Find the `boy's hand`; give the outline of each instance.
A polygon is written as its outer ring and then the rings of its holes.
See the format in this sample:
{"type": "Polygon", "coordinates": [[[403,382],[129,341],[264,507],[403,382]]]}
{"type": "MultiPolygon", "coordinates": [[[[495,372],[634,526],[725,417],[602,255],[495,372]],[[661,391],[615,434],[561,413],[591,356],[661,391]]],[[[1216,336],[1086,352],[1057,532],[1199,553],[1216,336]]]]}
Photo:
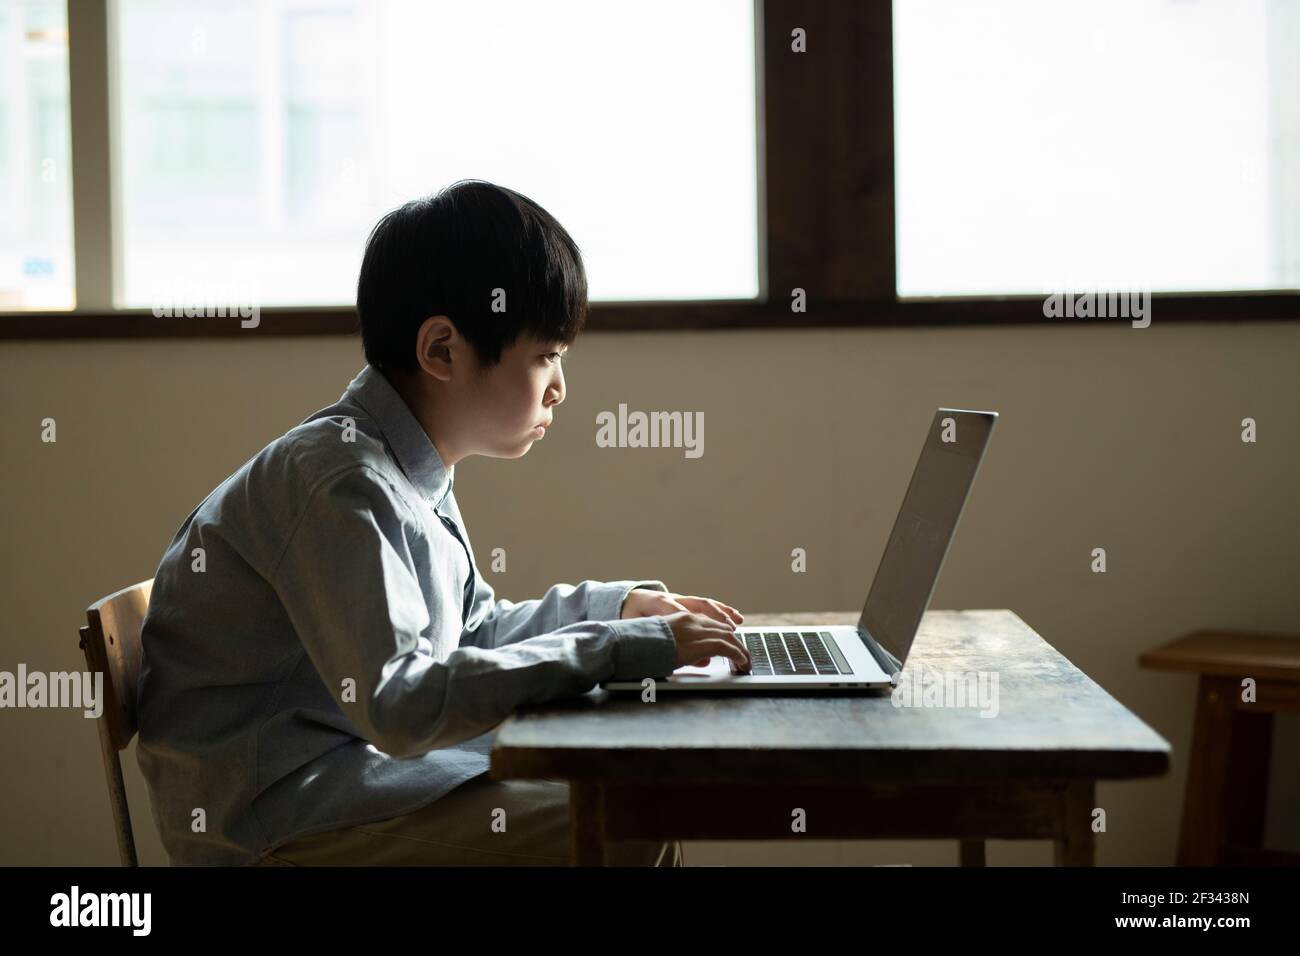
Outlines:
{"type": "Polygon", "coordinates": [[[696,633],[687,633],[689,617],[680,613],[697,614],[722,623],[731,631],[743,621],[743,615],[736,609],[713,599],[648,589],[633,589],[625,600],[621,614],[623,619],[645,616],[668,616],[679,646],[679,665],[693,663],[697,666],[707,666],[708,657],[693,662],[689,659],[692,650],[698,651],[706,648],[735,659],[742,668],[749,669],[748,652],[734,634],[726,634],[722,645],[704,643],[704,638],[711,637],[716,640],[724,635],[703,633],[707,630],[695,626],[696,633]]]}
{"type": "Polygon", "coordinates": [[[734,608],[712,599],[641,588],[631,590],[624,602],[620,617],[624,619],[647,616],[667,615],[684,610],[705,615],[719,621],[739,626],[743,621],[743,615],[734,608]]]}

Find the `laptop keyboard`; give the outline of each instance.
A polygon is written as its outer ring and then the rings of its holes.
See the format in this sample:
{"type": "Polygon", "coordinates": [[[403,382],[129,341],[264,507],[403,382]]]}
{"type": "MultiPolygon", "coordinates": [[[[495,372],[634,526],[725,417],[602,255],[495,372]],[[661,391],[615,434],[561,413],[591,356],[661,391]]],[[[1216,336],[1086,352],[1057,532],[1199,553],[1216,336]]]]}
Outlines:
{"type": "Polygon", "coordinates": [[[742,636],[753,661],[751,671],[741,671],[734,662],[729,661],[732,674],[756,676],[772,675],[785,676],[852,674],[846,662],[841,668],[836,663],[836,656],[843,657],[829,632],[807,631],[783,632],[747,633],[742,636]],[[830,651],[833,646],[836,652],[834,657],[830,651]]]}

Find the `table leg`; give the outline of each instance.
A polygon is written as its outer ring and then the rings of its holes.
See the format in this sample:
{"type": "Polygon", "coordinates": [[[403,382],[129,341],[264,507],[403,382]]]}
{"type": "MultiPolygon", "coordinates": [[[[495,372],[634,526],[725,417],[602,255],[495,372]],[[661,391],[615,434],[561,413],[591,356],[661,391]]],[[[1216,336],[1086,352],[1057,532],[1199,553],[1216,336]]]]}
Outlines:
{"type": "Polygon", "coordinates": [[[604,819],[604,794],[602,784],[591,782],[571,781],[570,789],[571,866],[604,866],[606,841],[604,819]]]}
{"type": "Polygon", "coordinates": [[[961,839],[959,843],[959,867],[986,867],[985,841],[980,839],[961,839]]]}
{"type": "Polygon", "coordinates": [[[1095,843],[1092,825],[1095,806],[1095,781],[1070,781],[1062,787],[1058,812],[1059,826],[1058,835],[1054,841],[1054,862],[1056,866],[1095,866],[1095,843]]]}

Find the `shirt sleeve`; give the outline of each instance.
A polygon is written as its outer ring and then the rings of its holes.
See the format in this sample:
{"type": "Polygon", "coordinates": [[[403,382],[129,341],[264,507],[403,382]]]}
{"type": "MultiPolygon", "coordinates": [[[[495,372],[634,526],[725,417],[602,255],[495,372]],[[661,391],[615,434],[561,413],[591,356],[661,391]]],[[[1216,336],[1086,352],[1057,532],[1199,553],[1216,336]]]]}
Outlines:
{"type": "MultiPolygon", "coordinates": [[[[412,757],[471,739],[489,731],[519,707],[589,690],[600,680],[663,677],[676,667],[676,642],[664,616],[623,620],[575,622],[502,647],[461,646],[436,657],[434,637],[460,629],[462,608],[425,601],[416,555],[427,555],[420,523],[386,478],[366,466],[356,466],[315,488],[270,577],[308,656],[336,702],[364,738],[394,757],[412,757]]],[[[588,588],[580,600],[604,614],[613,603],[621,582],[602,592],[588,588]]],[[[561,589],[538,620],[550,621],[557,602],[574,597],[561,589]]]]}
{"type": "Polygon", "coordinates": [[[466,627],[461,637],[461,646],[500,647],[582,621],[619,621],[624,601],[632,589],[645,588],[668,592],[665,584],[660,580],[603,582],[587,580],[575,585],[563,583],[554,585],[540,598],[514,602],[506,599],[496,600],[494,590],[476,569],[475,578],[475,593],[466,627]]]}

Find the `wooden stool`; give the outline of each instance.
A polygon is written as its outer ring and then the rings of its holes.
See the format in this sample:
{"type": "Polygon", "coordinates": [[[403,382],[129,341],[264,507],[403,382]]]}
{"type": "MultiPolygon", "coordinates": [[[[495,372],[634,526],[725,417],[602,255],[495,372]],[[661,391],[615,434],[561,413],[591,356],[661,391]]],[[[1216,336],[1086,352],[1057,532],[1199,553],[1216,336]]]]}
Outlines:
{"type": "Polygon", "coordinates": [[[1200,675],[1177,858],[1178,866],[1253,865],[1300,865],[1300,854],[1263,849],[1270,753],[1274,713],[1300,712],[1300,637],[1224,631],[1199,631],[1142,654],[1138,663],[1146,668],[1194,672],[1200,675]],[[1255,679],[1255,702],[1242,701],[1244,678],[1255,679]]]}

